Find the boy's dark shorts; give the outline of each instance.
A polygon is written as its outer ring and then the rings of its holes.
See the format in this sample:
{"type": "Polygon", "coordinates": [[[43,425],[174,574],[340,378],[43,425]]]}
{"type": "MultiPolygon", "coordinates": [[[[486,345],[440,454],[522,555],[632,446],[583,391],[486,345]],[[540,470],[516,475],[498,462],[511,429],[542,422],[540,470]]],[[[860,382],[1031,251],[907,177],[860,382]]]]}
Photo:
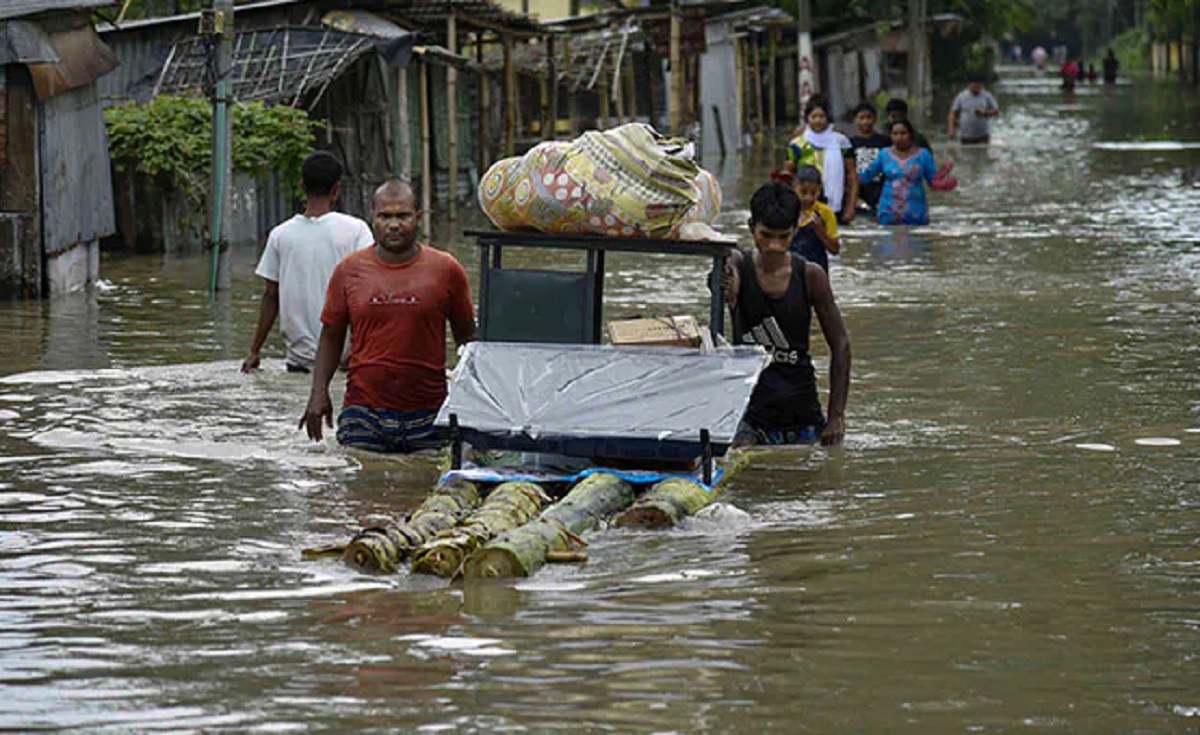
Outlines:
{"type": "Polygon", "coordinates": [[[758,445],[762,446],[777,445],[810,444],[817,442],[827,422],[822,418],[818,425],[802,427],[767,429],[756,427],[744,421],[740,422],[734,438],[734,445],[758,445]]]}

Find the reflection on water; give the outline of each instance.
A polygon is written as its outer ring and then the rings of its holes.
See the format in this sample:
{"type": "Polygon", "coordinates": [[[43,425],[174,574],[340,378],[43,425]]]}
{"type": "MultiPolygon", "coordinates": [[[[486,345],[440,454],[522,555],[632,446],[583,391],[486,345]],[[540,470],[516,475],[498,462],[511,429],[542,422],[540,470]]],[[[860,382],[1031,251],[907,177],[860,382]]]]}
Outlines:
{"type": "MultiPolygon", "coordinates": [[[[1195,99],[1156,88],[1082,89],[1068,100],[1046,80],[1025,80],[997,89],[1005,112],[987,149],[933,139],[939,159],[954,158],[960,188],[934,195],[931,227],[890,231],[860,220],[849,230],[831,276],[853,337],[855,362],[846,447],[763,453],[725,498],[748,514],[697,520],[670,534],[611,529],[591,536],[587,565],[549,567],[530,580],[462,587],[408,575],[374,578],[329,562],[301,563],[300,548],[341,541],[365,521],[411,509],[436,477],[432,457],[384,458],[308,442],[295,427],[309,386],[283,370],[281,345],[256,376],[237,373],[258,309],[252,252],[235,252],[233,290],[208,298],[203,258],[105,257],[100,288],[44,304],[1,304],[0,479],[0,729],[256,731],[543,731],[998,732],[1040,727],[1072,732],[1191,732],[1199,720],[1197,583],[1200,314],[1200,122],[1195,99]]],[[[623,254],[609,259],[609,313],[705,313],[704,261],[623,254]]],[[[727,194],[718,228],[744,236],[748,196],[773,164],[760,153],[712,164],[727,194]]],[[[473,246],[443,227],[436,238],[476,276],[473,246]]],[[[567,268],[572,256],[514,252],[514,261],[567,268]]],[[[813,341],[820,373],[827,368],[822,341],[813,341]]]]}

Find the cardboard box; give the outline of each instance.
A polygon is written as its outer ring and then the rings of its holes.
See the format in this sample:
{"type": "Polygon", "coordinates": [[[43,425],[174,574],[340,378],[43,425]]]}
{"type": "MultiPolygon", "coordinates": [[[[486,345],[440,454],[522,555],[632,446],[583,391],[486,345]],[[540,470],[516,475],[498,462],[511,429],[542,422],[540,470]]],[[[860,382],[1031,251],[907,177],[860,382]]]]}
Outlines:
{"type": "Polygon", "coordinates": [[[699,348],[702,342],[700,326],[692,316],[667,316],[610,321],[608,325],[608,331],[611,343],[616,346],[667,346],[691,348],[699,348]]]}

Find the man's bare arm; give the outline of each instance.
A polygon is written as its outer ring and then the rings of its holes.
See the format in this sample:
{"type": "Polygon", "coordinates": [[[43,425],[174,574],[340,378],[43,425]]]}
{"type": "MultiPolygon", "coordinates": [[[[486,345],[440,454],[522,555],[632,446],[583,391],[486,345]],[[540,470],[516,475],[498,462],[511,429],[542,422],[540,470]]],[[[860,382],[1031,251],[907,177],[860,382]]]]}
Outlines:
{"type": "Polygon", "coordinates": [[[324,325],[320,335],[318,349],[314,364],[311,392],[305,412],[300,419],[299,426],[307,429],[308,437],[319,442],[323,437],[322,423],[332,428],[333,424],[333,411],[329,391],[329,385],[340,361],[348,327],[344,325],[336,326],[324,325]]]}
{"type": "Polygon", "coordinates": [[[249,372],[259,367],[260,361],[259,353],[272,329],[278,316],[279,308],[279,285],[277,281],[266,280],[260,303],[259,318],[252,346],[241,367],[241,372],[249,372]]]}

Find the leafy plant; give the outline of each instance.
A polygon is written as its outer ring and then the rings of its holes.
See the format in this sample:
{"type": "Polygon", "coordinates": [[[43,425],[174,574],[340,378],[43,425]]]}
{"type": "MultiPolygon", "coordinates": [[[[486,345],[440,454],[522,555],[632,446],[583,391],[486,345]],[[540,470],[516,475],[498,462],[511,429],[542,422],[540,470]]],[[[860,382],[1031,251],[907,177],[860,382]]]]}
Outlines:
{"type": "MultiPolygon", "coordinates": [[[[196,205],[204,204],[206,197],[211,168],[212,142],[212,110],[210,101],[201,98],[165,95],[146,103],[127,103],[104,111],[111,157],[118,170],[132,170],[157,178],[169,187],[181,189],[196,205]]],[[[298,186],[301,163],[311,151],[315,131],[321,125],[310,120],[304,112],[284,105],[267,106],[260,102],[231,105],[232,129],[232,166],[234,171],[261,177],[274,170],[290,185],[298,186]]]]}
{"type": "Polygon", "coordinates": [[[1150,66],[1148,51],[1150,47],[1149,35],[1145,26],[1129,28],[1115,37],[1111,44],[1123,72],[1142,70],[1148,70],[1150,66]]]}

